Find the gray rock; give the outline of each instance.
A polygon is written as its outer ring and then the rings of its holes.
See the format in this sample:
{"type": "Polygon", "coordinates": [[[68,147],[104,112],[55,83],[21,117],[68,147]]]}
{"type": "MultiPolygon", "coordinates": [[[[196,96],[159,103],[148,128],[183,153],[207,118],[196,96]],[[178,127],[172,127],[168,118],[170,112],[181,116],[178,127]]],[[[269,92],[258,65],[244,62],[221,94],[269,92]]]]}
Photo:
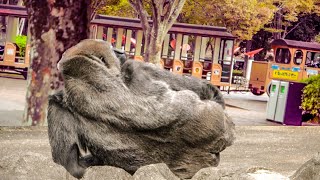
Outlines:
{"type": "Polygon", "coordinates": [[[191,180],[254,180],[258,179],[271,180],[288,180],[288,178],[276,172],[271,171],[265,168],[259,167],[255,167],[247,169],[243,168],[235,169],[230,168],[228,169],[221,169],[214,167],[208,167],[210,168],[206,168],[199,170],[191,180]]]}
{"type": "Polygon", "coordinates": [[[221,170],[217,169],[219,168],[214,167],[210,167],[208,168],[204,168],[198,171],[192,178],[192,180],[220,180],[222,175],[221,170]]]}
{"type": "Polygon", "coordinates": [[[136,180],[179,180],[179,178],[173,174],[166,164],[162,163],[158,163],[160,164],[153,164],[145,166],[142,167],[137,170],[133,176],[133,179],[136,180]]]}
{"type": "Polygon", "coordinates": [[[0,159],[1,164],[0,167],[0,179],[23,179],[28,180],[39,179],[41,176],[41,179],[62,179],[66,176],[66,172],[62,166],[58,166],[49,158],[41,154],[37,153],[29,152],[24,152],[26,153],[5,156],[0,159]]]}
{"type": "Polygon", "coordinates": [[[100,180],[104,179],[109,180],[133,180],[133,178],[129,173],[124,170],[123,169],[109,166],[96,166],[88,168],[83,178],[81,179],[86,180],[100,180]]]}
{"type": "Polygon", "coordinates": [[[302,165],[291,177],[292,180],[320,180],[320,153],[317,154],[317,155],[302,165]]]}

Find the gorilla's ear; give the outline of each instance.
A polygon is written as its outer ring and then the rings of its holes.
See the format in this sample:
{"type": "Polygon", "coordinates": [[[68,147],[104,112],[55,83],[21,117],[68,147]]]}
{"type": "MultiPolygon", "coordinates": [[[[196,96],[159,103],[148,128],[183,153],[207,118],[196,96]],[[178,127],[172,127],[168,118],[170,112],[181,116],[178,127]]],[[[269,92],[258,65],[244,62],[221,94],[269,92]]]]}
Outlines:
{"type": "Polygon", "coordinates": [[[113,50],[116,56],[120,61],[120,65],[122,66],[125,62],[127,59],[125,52],[123,50],[115,48],[113,48],[113,50]]]}

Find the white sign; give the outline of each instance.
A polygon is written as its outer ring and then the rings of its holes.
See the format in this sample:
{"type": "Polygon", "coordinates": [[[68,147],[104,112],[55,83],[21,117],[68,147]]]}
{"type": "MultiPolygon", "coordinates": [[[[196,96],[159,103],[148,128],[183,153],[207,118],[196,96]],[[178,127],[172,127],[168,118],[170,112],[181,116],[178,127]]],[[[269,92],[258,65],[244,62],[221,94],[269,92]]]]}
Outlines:
{"type": "Polygon", "coordinates": [[[14,55],[14,49],[8,49],[7,52],[8,55],[14,55]]]}

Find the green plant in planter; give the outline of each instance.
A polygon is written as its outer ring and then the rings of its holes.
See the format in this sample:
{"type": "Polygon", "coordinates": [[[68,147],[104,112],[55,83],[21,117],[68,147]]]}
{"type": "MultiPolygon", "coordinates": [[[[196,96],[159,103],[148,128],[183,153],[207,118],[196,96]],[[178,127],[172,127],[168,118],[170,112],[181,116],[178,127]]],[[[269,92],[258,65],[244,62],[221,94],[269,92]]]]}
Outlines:
{"type": "Polygon", "coordinates": [[[232,76],[243,76],[243,71],[241,70],[233,70],[232,76]]]}
{"type": "Polygon", "coordinates": [[[27,36],[23,35],[18,35],[20,36],[16,36],[15,42],[19,48],[19,56],[24,57],[25,55],[27,40],[27,36]]]}
{"type": "Polygon", "coordinates": [[[303,82],[307,84],[304,88],[303,90],[302,101],[301,107],[303,111],[303,113],[308,113],[315,116],[315,117],[318,121],[320,118],[320,75],[310,76],[309,78],[302,81],[303,82]]]}

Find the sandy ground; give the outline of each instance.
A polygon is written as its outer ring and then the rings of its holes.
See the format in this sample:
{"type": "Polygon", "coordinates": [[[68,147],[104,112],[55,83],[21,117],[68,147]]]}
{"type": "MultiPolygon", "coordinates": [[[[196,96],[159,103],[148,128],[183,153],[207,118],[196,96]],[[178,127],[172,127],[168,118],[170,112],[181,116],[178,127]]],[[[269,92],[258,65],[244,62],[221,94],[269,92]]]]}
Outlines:
{"type": "MultiPolygon", "coordinates": [[[[319,128],[315,127],[295,127],[273,126],[238,126],[236,129],[237,139],[233,145],[229,147],[221,153],[221,161],[218,169],[225,169],[230,170],[242,168],[263,167],[280,173],[286,176],[290,176],[306,161],[320,151],[319,137],[320,133],[319,128]]],[[[48,140],[47,131],[46,127],[3,128],[0,128],[0,177],[6,177],[3,179],[64,179],[65,175],[64,169],[60,166],[54,163],[51,158],[50,146],[48,140]]]]}

